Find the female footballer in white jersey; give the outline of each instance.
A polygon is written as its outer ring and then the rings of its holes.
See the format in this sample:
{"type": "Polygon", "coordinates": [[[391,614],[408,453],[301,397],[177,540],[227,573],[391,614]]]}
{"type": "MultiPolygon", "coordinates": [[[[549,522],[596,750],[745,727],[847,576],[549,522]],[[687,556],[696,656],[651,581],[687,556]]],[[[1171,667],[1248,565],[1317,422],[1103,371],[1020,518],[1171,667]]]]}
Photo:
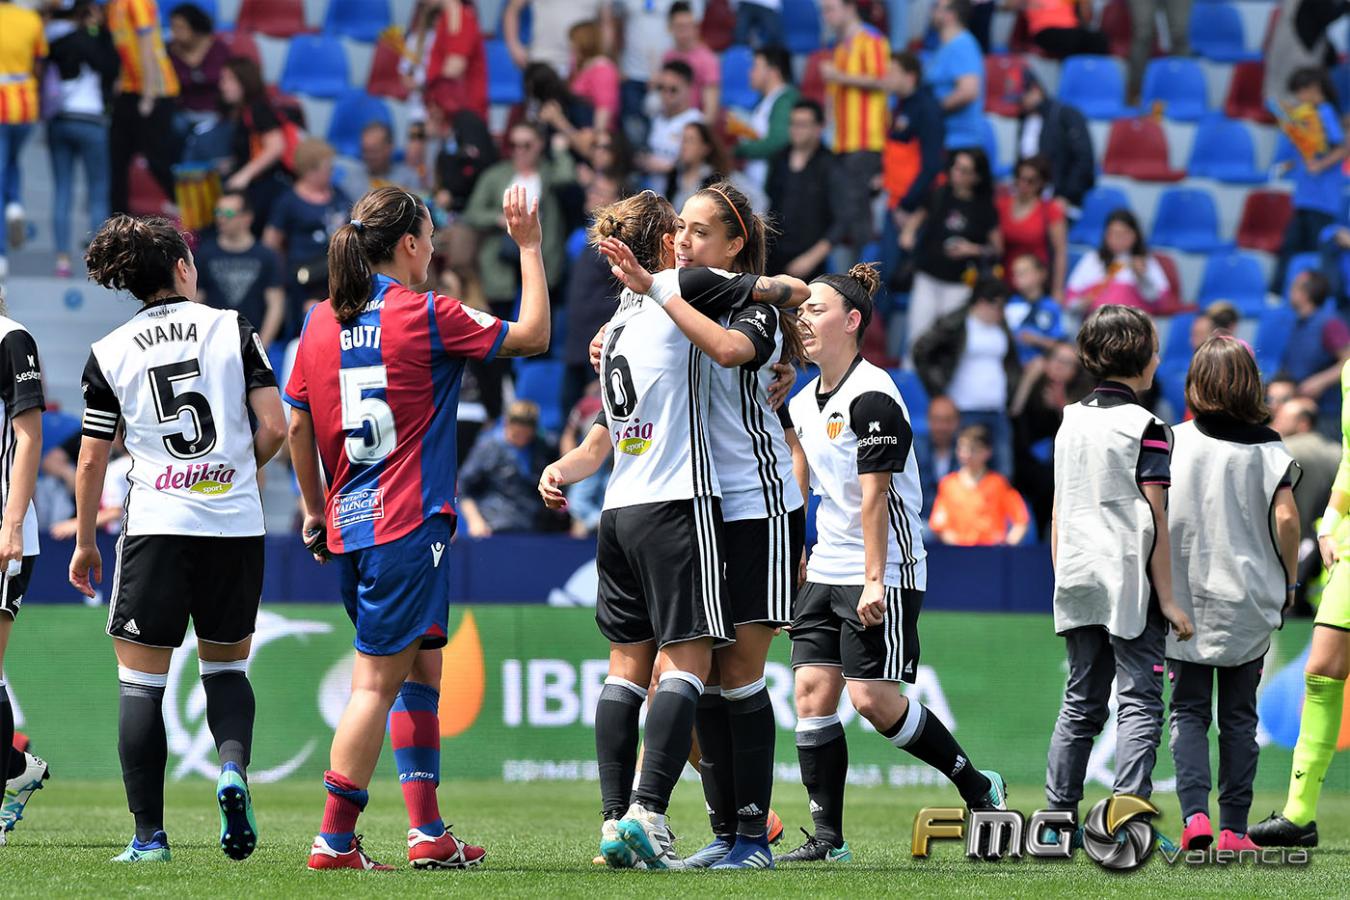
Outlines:
{"type": "MultiPolygon", "coordinates": [[[[715,839],[684,862],[686,866],[731,869],[767,868],[773,866],[766,823],[772,791],[775,724],[764,675],[767,652],[776,630],[790,623],[795,589],[795,564],[803,551],[805,524],[803,490],[794,477],[795,436],[788,437],[769,403],[768,390],[775,377],[772,367],[782,357],[793,363],[803,355],[795,318],[764,302],[752,302],[755,283],[764,272],[768,229],[738,189],[720,182],[696,193],[682,208],[675,235],[677,273],[661,273],[659,285],[622,242],[612,238],[601,243],[601,250],[615,263],[626,286],[636,292],[659,294],[664,310],[692,342],[718,365],[712,370],[709,437],[722,495],[727,586],[737,642],[715,650],[714,682],[701,697],[695,722],[702,756],[700,768],[715,839]],[[739,304],[730,312],[714,318],[697,311],[684,297],[703,307],[708,292],[736,290],[739,304]]],[[[779,303],[802,299],[808,291],[801,281],[784,277],[770,286],[779,303]]]]}
{"type": "Polygon", "coordinates": [[[810,797],[816,833],[785,859],[845,861],[852,856],[842,834],[843,795],[847,769],[847,745],[836,707],[846,685],[852,704],[884,737],[949,777],[969,807],[1003,807],[1006,790],[998,773],[977,771],[940,719],[899,692],[899,682],[914,680],[918,657],[917,619],[926,586],[926,564],[921,531],[921,496],[907,411],[889,374],[862,359],[860,349],[880,280],[873,266],[856,265],[845,275],[828,274],[812,281],[811,296],[801,310],[807,354],[821,373],[790,402],[789,415],[810,467],[811,487],[821,499],[817,514],[818,539],[806,565],[805,583],[797,599],[791,631],[798,721],[797,742],[802,778],[810,797]]]}
{"type": "Polygon", "coordinates": [[[168,861],[171,856],[163,818],[163,788],[167,751],[162,705],[172,651],[182,643],[190,618],[196,635],[209,724],[223,765],[217,785],[223,851],[233,859],[244,859],[256,848],[257,834],[246,778],[252,739],[255,697],[245,673],[262,587],[264,526],[256,471],[278,451],[286,434],[278,388],[260,339],[242,315],[194,303],[198,274],[187,243],[167,220],[119,215],[109,219],[91,241],[86,260],[90,278],[103,286],[133,294],[143,305],[130,320],[94,344],[83,377],[85,407],[76,486],[77,544],[68,571],[71,583],[87,597],[95,596],[93,582],[102,579],[102,561],[95,543],[95,521],[111,446],[120,427],[133,464],[106,625],[119,663],[119,757],[136,835],[118,862],[168,861]]]}

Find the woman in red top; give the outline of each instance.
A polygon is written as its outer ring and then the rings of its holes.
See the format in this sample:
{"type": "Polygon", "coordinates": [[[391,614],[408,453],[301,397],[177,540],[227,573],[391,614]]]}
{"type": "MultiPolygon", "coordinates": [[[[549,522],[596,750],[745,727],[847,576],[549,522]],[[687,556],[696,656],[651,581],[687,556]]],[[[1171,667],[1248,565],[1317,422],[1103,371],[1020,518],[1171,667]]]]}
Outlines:
{"type": "Polygon", "coordinates": [[[1033,255],[1051,272],[1050,293],[1058,303],[1063,303],[1067,260],[1067,226],[1064,212],[1059,200],[1044,198],[1043,192],[1049,180],[1049,166],[1044,157],[1034,156],[1022,160],[1016,165],[1012,193],[998,196],[996,201],[1003,238],[1005,273],[1011,278],[1013,260],[1024,254],[1033,255]]]}
{"type": "Polygon", "coordinates": [[[435,37],[428,55],[424,101],[439,108],[449,117],[462,110],[469,110],[486,120],[488,115],[486,58],[485,45],[473,5],[463,0],[443,0],[435,28],[435,37]]]}
{"type": "Polygon", "coordinates": [[[570,80],[570,89],[575,96],[589,102],[594,109],[593,127],[599,132],[609,132],[618,122],[619,106],[620,72],[614,61],[603,53],[601,26],[597,21],[584,21],[571,26],[569,36],[573,57],[573,73],[570,80]]]}

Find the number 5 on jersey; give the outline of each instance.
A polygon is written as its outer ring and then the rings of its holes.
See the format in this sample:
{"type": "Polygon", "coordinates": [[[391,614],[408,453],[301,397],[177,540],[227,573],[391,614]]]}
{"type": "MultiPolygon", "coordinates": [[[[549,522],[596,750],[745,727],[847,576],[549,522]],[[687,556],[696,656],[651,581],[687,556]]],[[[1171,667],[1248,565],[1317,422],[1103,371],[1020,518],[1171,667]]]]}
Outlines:
{"type": "Polygon", "coordinates": [[[372,465],[384,459],[396,448],[397,440],[393,411],[383,398],[365,395],[365,391],[386,390],[388,383],[387,369],[383,365],[343,369],[340,373],[340,386],[342,427],[349,431],[361,431],[345,439],[345,452],[353,465],[372,465]]]}

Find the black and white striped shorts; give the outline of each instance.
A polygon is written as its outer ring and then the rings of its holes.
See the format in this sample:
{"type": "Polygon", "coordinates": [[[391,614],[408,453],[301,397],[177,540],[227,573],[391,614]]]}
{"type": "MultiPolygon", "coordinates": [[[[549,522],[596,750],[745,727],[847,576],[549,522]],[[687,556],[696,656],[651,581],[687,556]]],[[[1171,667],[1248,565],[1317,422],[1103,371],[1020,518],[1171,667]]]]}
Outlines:
{"type": "Polygon", "coordinates": [[[729,521],[725,523],[726,547],[726,580],[734,625],[759,624],[780,627],[790,624],[796,594],[797,577],[805,540],[805,507],[785,514],[764,518],[729,521]]]}
{"type": "Polygon", "coordinates": [[[0,613],[6,614],[12,619],[16,619],[29,584],[37,556],[32,555],[23,557],[20,570],[15,575],[7,575],[0,571],[0,613]]]}
{"type": "Polygon", "coordinates": [[[864,628],[856,612],[863,589],[861,585],[831,585],[807,582],[799,592],[790,633],[792,641],[792,663],[794,668],[812,665],[842,667],[845,679],[915,682],[920,650],[917,622],[925,592],[887,585],[884,621],[879,625],[864,628]]]}

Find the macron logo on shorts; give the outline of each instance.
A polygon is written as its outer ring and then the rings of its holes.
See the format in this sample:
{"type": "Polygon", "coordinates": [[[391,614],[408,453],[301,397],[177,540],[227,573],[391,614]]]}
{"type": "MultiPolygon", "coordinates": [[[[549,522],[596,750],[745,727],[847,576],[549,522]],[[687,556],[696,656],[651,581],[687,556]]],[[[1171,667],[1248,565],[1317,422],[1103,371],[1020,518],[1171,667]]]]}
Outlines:
{"type": "Polygon", "coordinates": [[[433,558],[433,566],[438,568],[445,548],[444,543],[438,542],[431,545],[431,550],[433,558]]]}

